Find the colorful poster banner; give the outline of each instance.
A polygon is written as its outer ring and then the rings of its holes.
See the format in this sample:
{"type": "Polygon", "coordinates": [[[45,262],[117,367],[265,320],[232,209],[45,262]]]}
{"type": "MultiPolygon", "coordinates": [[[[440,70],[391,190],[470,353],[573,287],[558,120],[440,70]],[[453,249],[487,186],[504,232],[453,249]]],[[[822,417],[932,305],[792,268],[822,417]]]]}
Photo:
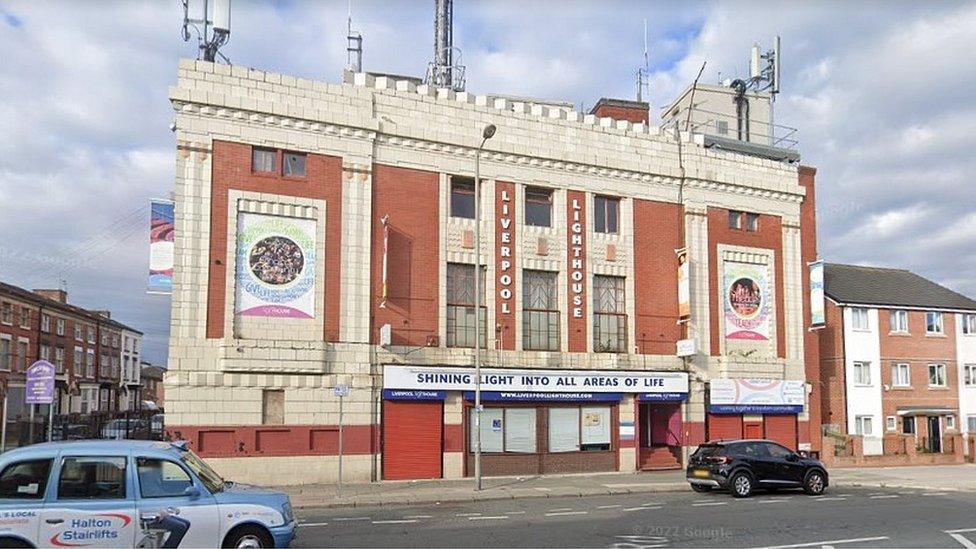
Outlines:
{"type": "Polygon", "coordinates": [[[809,264],[810,296],[811,326],[820,326],[825,325],[825,274],[824,261],[820,260],[809,264]]]}
{"type": "Polygon", "coordinates": [[[301,318],[314,318],[315,313],[316,237],[316,220],[248,213],[239,213],[238,220],[236,259],[236,281],[237,287],[235,313],[246,316],[301,318]]]}
{"type": "Polygon", "coordinates": [[[766,341],[770,337],[770,298],[767,266],[756,264],[725,261],[724,266],[724,293],[723,300],[725,304],[725,335],[726,339],[766,341]]]}
{"type": "Polygon", "coordinates": [[[55,367],[49,362],[40,360],[33,363],[26,371],[25,398],[25,403],[30,404],[51,404],[54,399],[55,377],[55,367]]]}
{"type": "Polygon", "coordinates": [[[690,317],[691,312],[690,299],[690,286],[689,273],[688,252],[687,248],[682,248],[676,251],[679,265],[677,269],[678,311],[679,318],[685,318],[690,317]]]}
{"type": "Polygon", "coordinates": [[[168,294],[172,293],[172,285],[174,249],[174,203],[169,201],[154,200],[150,201],[150,236],[149,273],[147,289],[150,293],[161,293],[168,294]]]}
{"type": "Polygon", "coordinates": [[[715,378],[709,382],[709,402],[711,406],[803,406],[805,401],[805,382],[788,380],[715,378]]]}

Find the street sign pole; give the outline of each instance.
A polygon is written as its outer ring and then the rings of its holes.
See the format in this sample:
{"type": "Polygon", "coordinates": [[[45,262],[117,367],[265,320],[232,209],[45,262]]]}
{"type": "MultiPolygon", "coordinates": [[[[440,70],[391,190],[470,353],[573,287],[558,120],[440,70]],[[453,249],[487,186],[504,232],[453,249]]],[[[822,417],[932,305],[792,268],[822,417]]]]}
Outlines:
{"type": "Polygon", "coordinates": [[[343,478],[343,411],[344,397],[348,395],[348,386],[344,384],[337,384],[334,388],[334,395],[338,397],[339,412],[338,421],[338,475],[337,496],[341,498],[343,478]]]}
{"type": "Polygon", "coordinates": [[[2,426],[0,426],[0,453],[6,452],[7,428],[8,406],[7,389],[5,388],[2,407],[2,426]]]}

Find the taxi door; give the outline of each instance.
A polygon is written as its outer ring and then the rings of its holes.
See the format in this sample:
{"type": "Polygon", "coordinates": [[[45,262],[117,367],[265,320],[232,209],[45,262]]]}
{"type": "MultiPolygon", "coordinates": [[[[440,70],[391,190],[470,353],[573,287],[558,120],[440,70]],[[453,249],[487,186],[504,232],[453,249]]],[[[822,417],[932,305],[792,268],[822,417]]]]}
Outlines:
{"type": "Polygon", "coordinates": [[[137,537],[137,547],[219,547],[223,542],[219,539],[220,525],[219,510],[215,499],[203,486],[199,486],[182,464],[170,459],[135,455],[134,460],[136,483],[137,511],[140,532],[137,537]]]}
{"type": "Polygon", "coordinates": [[[38,545],[61,547],[83,546],[88,547],[130,547],[134,545],[137,526],[135,519],[135,502],[133,497],[131,483],[127,475],[128,456],[118,455],[63,455],[58,461],[55,476],[51,480],[57,484],[48,493],[53,495],[48,499],[43,508],[40,521],[38,545]]]}
{"type": "Polygon", "coordinates": [[[40,518],[54,460],[53,456],[40,456],[9,463],[0,474],[0,536],[20,539],[36,545],[40,518]]]}

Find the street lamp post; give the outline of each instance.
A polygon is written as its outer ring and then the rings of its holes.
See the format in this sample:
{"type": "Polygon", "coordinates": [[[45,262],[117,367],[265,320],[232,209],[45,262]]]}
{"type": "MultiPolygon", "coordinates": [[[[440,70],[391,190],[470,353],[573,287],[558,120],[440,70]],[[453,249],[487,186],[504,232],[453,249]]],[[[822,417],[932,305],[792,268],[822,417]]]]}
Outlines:
{"type": "Polygon", "coordinates": [[[480,340],[482,331],[480,314],[481,300],[481,283],[480,279],[481,269],[481,237],[480,176],[480,155],[485,144],[495,133],[497,128],[492,123],[484,127],[482,135],[483,139],[476,152],[474,189],[475,225],[475,331],[474,363],[475,367],[475,475],[476,490],[480,491],[482,487],[481,462],[481,417],[482,413],[481,396],[480,354],[481,348],[480,340]]]}

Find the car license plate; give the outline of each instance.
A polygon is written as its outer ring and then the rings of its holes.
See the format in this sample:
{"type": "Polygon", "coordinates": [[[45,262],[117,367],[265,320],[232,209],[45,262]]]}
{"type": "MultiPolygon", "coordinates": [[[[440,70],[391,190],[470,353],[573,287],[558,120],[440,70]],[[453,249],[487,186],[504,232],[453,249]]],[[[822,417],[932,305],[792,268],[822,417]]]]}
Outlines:
{"type": "Polygon", "coordinates": [[[697,469],[693,471],[693,475],[694,477],[705,478],[709,477],[710,475],[709,471],[704,469],[697,469]]]}

